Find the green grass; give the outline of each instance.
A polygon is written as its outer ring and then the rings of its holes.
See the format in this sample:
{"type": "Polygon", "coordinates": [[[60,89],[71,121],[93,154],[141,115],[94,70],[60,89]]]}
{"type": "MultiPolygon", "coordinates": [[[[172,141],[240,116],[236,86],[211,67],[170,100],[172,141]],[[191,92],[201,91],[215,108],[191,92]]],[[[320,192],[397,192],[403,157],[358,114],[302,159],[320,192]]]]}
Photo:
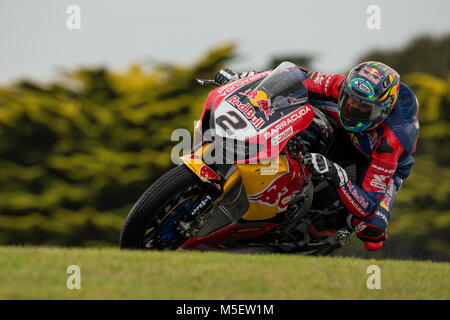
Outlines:
{"type": "Polygon", "coordinates": [[[268,299],[274,300],[283,299],[295,300],[304,299],[449,299],[449,263],[382,260],[367,260],[350,258],[310,257],[294,255],[258,255],[184,251],[164,252],[121,251],[117,249],[76,249],[33,247],[0,247],[0,299],[219,299],[223,300],[268,299]],[[78,265],[81,270],[81,290],[68,290],[65,282],[69,276],[66,272],[68,265],[78,265]],[[365,272],[370,265],[379,265],[381,272],[381,289],[369,290],[366,285],[367,278],[371,275],[365,272]]]}

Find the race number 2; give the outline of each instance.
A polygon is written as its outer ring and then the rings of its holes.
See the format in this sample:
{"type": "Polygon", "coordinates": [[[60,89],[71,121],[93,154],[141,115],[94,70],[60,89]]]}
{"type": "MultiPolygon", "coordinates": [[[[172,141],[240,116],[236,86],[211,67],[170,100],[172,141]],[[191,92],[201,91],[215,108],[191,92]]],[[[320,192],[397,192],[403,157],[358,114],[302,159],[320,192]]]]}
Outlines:
{"type": "Polygon", "coordinates": [[[247,127],[247,124],[245,120],[241,118],[241,117],[237,112],[233,111],[230,111],[226,114],[222,115],[216,118],[216,121],[217,125],[225,131],[230,130],[236,130],[243,129],[247,127]]]}

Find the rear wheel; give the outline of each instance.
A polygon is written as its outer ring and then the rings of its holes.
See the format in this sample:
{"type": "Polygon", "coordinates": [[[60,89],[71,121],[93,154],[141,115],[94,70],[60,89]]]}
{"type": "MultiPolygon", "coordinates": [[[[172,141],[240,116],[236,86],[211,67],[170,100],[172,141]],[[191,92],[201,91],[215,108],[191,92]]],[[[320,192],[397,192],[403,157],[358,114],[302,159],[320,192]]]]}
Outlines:
{"type": "Polygon", "coordinates": [[[174,250],[178,248],[186,239],[177,228],[179,222],[192,208],[193,203],[202,195],[201,182],[197,176],[184,165],[179,165],[166,173],[151,185],[138,200],[131,210],[122,228],[120,235],[120,248],[124,249],[128,248],[141,249],[167,249],[174,250]]]}

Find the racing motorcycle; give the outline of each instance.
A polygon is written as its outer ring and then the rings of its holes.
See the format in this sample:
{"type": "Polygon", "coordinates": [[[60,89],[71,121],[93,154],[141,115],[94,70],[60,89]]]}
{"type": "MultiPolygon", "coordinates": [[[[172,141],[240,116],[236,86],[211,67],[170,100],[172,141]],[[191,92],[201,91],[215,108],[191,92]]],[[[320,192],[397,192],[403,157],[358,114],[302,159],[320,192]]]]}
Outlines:
{"type": "MultiPolygon", "coordinates": [[[[326,153],[332,142],[336,124],[308,100],[307,90],[302,83],[305,78],[304,73],[291,62],[282,62],[275,70],[258,73],[220,86],[212,80],[196,80],[201,84],[214,84],[218,86],[209,93],[200,118],[194,129],[194,141],[191,154],[181,156],[180,164],[164,174],[149,187],[132,207],[121,230],[120,248],[171,250],[181,249],[192,250],[230,250],[256,252],[278,252],[325,255],[344,245],[349,239],[351,232],[346,226],[338,228],[337,232],[323,239],[312,239],[307,231],[310,225],[320,217],[342,214],[344,209],[326,181],[314,181],[302,161],[304,155],[308,152],[326,153]]],[[[346,168],[350,178],[353,173],[346,168]]]]}

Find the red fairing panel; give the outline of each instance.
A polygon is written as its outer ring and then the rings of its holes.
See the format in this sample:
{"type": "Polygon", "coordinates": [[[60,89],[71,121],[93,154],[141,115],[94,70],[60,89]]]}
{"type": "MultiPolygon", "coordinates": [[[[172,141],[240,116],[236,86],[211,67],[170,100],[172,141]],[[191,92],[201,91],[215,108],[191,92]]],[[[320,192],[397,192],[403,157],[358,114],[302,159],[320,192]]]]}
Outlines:
{"type": "Polygon", "coordinates": [[[292,112],[281,119],[275,122],[256,136],[249,139],[247,141],[264,145],[263,149],[258,154],[256,158],[247,159],[242,161],[236,161],[236,163],[244,163],[252,161],[257,161],[276,158],[284,147],[290,138],[296,134],[306,129],[311,123],[314,117],[314,109],[309,105],[307,104],[292,112]]]}
{"type": "Polygon", "coordinates": [[[202,121],[206,111],[211,109],[215,110],[219,106],[223,99],[236,90],[251,82],[261,78],[269,75],[271,71],[267,71],[265,72],[259,73],[249,77],[233,81],[220,87],[216,88],[209,93],[204,106],[202,114],[199,121],[202,121]]]}
{"type": "Polygon", "coordinates": [[[268,223],[266,224],[257,225],[239,226],[233,226],[231,225],[224,228],[211,234],[201,238],[193,237],[189,238],[181,247],[184,249],[203,249],[212,248],[219,249],[224,243],[228,239],[242,238],[251,237],[255,237],[264,234],[278,226],[278,224],[268,223]]]}

